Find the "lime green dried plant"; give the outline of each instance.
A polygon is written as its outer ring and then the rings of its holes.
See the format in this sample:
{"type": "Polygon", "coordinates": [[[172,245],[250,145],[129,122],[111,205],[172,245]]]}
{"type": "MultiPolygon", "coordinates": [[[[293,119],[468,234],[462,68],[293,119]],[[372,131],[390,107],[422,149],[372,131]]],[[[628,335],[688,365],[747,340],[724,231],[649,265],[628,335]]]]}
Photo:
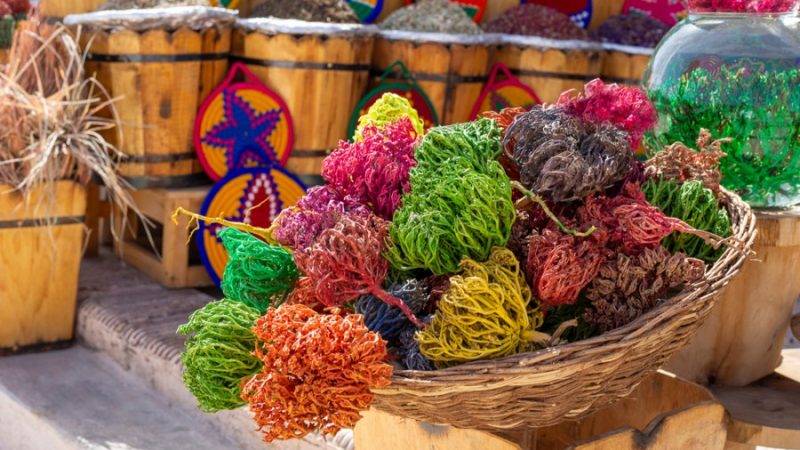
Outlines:
{"type": "Polygon", "coordinates": [[[206,412],[213,412],[237,408],[246,404],[241,398],[241,382],[261,370],[261,362],[251,353],[255,350],[256,339],[251,329],[260,316],[259,310],[228,298],[209,304],[193,313],[188,322],[178,328],[178,334],[188,336],[181,359],[184,366],[183,381],[185,385],[198,401],[200,409],[206,412]]]}

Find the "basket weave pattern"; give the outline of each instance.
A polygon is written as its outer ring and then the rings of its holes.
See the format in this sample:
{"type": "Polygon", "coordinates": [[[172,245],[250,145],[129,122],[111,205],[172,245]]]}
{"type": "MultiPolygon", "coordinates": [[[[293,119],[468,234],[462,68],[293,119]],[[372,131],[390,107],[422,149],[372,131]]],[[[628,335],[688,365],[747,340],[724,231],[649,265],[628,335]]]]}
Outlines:
{"type": "MultiPolygon", "coordinates": [[[[723,289],[738,272],[748,256],[742,249],[728,248],[717,262],[708,269],[705,279],[686,287],[683,291],[663,301],[655,308],[635,321],[597,337],[529,353],[523,353],[499,359],[473,362],[437,371],[396,371],[389,386],[375,391],[374,407],[396,415],[434,423],[444,423],[460,427],[492,431],[531,427],[551,426],[566,420],[578,420],[630,394],[649,375],[664,365],[674,353],[684,346],[710,313],[723,289]]],[[[750,208],[736,195],[724,190],[733,226],[733,236],[750,248],[755,240],[756,220],[750,208]]]]}

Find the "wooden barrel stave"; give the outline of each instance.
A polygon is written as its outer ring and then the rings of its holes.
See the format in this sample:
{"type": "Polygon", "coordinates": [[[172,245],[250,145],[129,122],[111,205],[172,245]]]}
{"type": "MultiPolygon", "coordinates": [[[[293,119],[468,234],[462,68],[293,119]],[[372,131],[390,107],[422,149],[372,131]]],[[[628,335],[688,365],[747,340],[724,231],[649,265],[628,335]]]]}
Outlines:
{"type": "Polygon", "coordinates": [[[42,16],[47,17],[62,18],[71,14],[85,13],[97,10],[107,0],[41,0],[39,8],[42,16]]]}
{"type": "Polygon", "coordinates": [[[14,352],[60,345],[73,339],[79,271],[85,233],[86,189],[75,182],[63,180],[33,189],[26,198],[11,186],[0,184],[0,244],[4,251],[0,256],[0,290],[3,300],[0,304],[0,317],[4,324],[0,332],[0,355],[14,352]]]}
{"type": "Polygon", "coordinates": [[[603,59],[602,77],[605,81],[623,84],[631,86],[640,86],[641,84],[643,75],[650,61],[650,55],[644,54],[627,53],[627,52],[611,50],[604,52],[603,59]]]}

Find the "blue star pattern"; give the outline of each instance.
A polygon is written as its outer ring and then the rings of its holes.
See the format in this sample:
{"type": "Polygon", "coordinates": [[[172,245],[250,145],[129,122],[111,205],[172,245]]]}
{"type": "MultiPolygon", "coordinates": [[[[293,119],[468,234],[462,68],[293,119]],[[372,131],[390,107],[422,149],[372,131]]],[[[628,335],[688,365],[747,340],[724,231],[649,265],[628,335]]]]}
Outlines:
{"type": "Polygon", "coordinates": [[[238,96],[233,89],[225,89],[223,99],[225,120],[215,126],[202,137],[202,142],[213,147],[224,149],[227,164],[230,169],[236,169],[255,166],[267,167],[273,164],[277,159],[276,151],[270,143],[269,138],[276,129],[281,119],[281,112],[278,108],[259,114],[245,100],[238,96]]]}

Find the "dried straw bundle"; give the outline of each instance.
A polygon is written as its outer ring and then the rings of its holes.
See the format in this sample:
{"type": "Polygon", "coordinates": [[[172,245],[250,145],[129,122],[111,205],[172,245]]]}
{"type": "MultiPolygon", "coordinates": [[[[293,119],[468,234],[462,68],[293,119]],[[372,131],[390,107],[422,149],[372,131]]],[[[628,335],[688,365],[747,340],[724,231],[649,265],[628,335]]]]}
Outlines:
{"type": "Polygon", "coordinates": [[[115,204],[125,212],[133,205],[125,190],[126,184],[115,172],[122,155],[117,149],[106,141],[102,134],[115,128],[119,122],[113,103],[104,87],[95,78],[86,76],[84,70],[84,58],[75,39],[65,27],[32,21],[21,24],[14,41],[9,64],[0,74],[0,183],[8,184],[25,193],[36,187],[67,179],[86,185],[94,175],[106,186],[115,204]]]}

